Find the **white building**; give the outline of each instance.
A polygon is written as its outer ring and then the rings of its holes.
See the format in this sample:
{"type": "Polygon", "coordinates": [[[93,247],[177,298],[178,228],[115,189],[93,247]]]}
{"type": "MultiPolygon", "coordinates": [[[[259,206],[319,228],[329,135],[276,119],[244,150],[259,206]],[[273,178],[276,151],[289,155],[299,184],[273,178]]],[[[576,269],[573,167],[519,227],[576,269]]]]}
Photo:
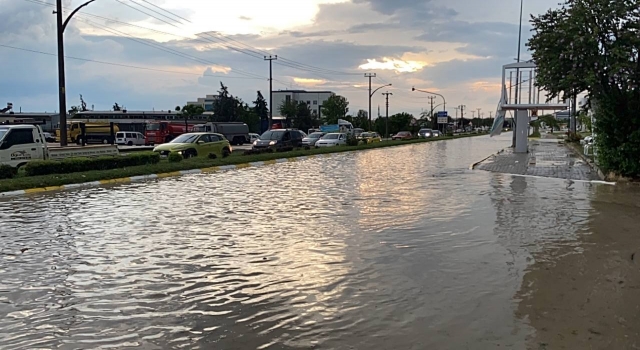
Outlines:
{"type": "MultiPolygon", "coordinates": [[[[312,113],[317,115],[318,117],[322,117],[321,107],[334,93],[330,91],[317,91],[295,90],[281,90],[277,91],[273,91],[273,119],[281,119],[285,118],[281,115],[279,110],[281,105],[286,101],[295,101],[307,103],[312,113]]],[[[267,100],[268,96],[266,96],[267,100]]]]}
{"type": "Polygon", "coordinates": [[[202,98],[197,98],[197,101],[195,101],[187,102],[187,105],[192,105],[201,106],[204,110],[206,112],[213,112],[213,107],[214,101],[215,101],[220,97],[217,95],[206,95],[206,97],[202,98]]]}

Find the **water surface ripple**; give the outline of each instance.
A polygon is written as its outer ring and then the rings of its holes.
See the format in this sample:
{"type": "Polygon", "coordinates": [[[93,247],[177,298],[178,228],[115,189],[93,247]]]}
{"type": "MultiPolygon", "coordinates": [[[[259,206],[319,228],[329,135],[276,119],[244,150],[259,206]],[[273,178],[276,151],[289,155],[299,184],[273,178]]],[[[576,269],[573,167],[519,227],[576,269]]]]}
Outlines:
{"type": "Polygon", "coordinates": [[[114,187],[86,189],[0,201],[0,349],[108,349],[113,348],[272,349],[444,349],[520,347],[532,329],[515,315],[516,295],[531,254],[541,247],[571,244],[584,230],[589,217],[591,188],[576,183],[571,189],[556,181],[518,178],[468,170],[468,165],[506,146],[509,137],[494,139],[482,137],[389,148],[213,174],[196,175],[114,187]]]}

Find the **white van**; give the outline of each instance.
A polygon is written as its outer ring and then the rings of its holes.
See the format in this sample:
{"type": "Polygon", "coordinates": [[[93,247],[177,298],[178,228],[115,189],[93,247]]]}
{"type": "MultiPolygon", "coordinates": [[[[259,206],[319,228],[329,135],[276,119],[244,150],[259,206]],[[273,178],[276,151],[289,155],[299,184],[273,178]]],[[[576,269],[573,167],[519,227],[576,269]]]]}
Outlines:
{"type": "Polygon", "coordinates": [[[133,146],[134,145],[138,146],[145,145],[145,136],[138,132],[116,132],[116,144],[121,145],[133,146]]]}

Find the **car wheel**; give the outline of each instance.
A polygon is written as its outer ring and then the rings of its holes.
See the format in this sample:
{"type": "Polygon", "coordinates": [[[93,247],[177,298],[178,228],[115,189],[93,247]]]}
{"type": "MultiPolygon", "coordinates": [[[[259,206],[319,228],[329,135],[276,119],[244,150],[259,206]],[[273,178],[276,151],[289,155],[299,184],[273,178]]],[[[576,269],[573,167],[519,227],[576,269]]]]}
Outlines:
{"type": "Polygon", "coordinates": [[[104,144],[108,144],[109,142],[109,140],[107,139],[103,139],[102,143],[104,144]]]}
{"type": "Polygon", "coordinates": [[[224,148],[222,151],[222,157],[224,158],[228,157],[231,153],[229,149],[228,148],[224,148]]]}
{"type": "Polygon", "coordinates": [[[133,146],[133,142],[131,141],[130,141],[126,144],[129,146],[133,146]]]}
{"type": "Polygon", "coordinates": [[[192,158],[197,156],[197,152],[195,150],[191,149],[184,151],[183,154],[183,158],[186,159],[192,158]]]}

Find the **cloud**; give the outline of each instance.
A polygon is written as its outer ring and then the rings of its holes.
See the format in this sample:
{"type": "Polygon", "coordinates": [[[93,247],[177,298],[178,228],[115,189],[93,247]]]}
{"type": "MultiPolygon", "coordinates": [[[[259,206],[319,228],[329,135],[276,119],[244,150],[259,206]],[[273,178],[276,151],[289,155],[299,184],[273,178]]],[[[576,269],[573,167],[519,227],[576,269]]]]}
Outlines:
{"type": "Polygon", "coordinates": [[[405,61],[398,59],[392,59],[384,57],[381,62],[374,59],[369,59],[367,63],[359,66],[360,69],[367,70],[392,70],[398,72],[415,72],[421,70],[426,64],[425,62],[409,61],[405,61]]]}

